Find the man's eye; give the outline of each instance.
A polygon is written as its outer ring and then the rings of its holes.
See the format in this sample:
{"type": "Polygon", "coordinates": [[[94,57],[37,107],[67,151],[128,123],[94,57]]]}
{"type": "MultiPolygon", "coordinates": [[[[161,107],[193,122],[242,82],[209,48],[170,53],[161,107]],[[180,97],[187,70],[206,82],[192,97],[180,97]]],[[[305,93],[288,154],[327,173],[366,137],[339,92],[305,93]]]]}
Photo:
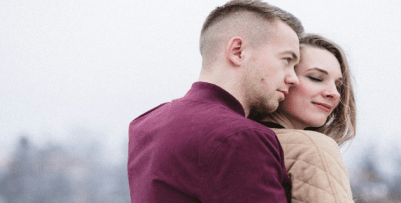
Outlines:
{"type": "Polygon", "coordinates": [[[289,62],[293,59],[291,58],[284,58],[284,59],[287,63],[291,63],[289,62]]]}
{"type": "Polygon", "coordinates": [[[307,77],[313,81],[317,82],[321,82],[323,80],[312,76],[309,76],[307,77]]]}

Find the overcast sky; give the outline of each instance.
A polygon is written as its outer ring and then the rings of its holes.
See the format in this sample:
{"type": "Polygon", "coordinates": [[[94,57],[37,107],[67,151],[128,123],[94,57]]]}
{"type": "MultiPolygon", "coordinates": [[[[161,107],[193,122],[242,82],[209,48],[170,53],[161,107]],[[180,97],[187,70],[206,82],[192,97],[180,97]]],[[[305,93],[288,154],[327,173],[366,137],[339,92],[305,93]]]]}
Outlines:
{"type": "MultiPolygon", "coordinates": [[[[0,155],[4,156],[21,133],[26,133],[36,144],[42,144],[49,140],[55,142],[88,142],[99,138],[108,150],[118,150],[125,144],[129,122],[140,114],[161,103],[183,96],[200,74],[201,62],[198,46],[200,30],[204,20],[210,11],[226,2],[219,0],[173,0],[169,1],[95,0],[0,0],[0,155]],[[74,137],[77,128],[91,132],[93,137],[74,137]]],[[[322,34],[342,46],[347,54],[355,81],[358,112],[358,135],[345,156],[346,162],[352,162],[351,157],[361,155],[370,140],[383,147],[381,156],[398,147],[392,144],[400,140],[401,128],[400,82],[401,68],[399,61],[401,50],[400,1],[332,0],[321,1],[303,0],[274,0],[268,2],[292,13],[301,20],[307,32],[322,34]]]]}

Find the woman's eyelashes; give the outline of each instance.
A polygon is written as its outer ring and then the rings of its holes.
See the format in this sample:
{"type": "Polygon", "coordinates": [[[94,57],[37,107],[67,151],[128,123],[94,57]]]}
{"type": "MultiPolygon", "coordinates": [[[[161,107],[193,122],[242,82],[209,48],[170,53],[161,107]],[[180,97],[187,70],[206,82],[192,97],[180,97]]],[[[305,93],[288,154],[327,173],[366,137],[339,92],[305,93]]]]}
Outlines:
{"type": "MultiPolygon", "coordinates": [[[[307,79],[308,77],[311,81],[316,82],[323,82],[324,80],[324,79],[319,77],[313,76],[307,76],[307,79]]],[[[337,82],[333,85],[335,85],[338,92],[340,92],[343,86],[343,83],[341,82],[337,82]]]]}
{"type": "Polygon", "coordinates": [[[307,76],[309,79],[315,82],[321,82],[324,80],[319,78],[318,77],[312,76],[311,76],[307,76]]]}

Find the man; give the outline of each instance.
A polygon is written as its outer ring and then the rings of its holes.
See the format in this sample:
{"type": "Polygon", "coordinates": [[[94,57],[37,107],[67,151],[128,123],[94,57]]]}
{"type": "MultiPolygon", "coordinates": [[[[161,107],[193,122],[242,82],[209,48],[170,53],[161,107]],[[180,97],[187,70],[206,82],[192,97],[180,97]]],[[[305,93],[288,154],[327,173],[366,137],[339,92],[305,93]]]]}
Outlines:
{"type": "Polygon", "coordinates": [[[161,105],[143,114],[131,122],[129,130],[129,146],[128,175],[132,203],[155,202],[187,203],[196,202],[213,203],[234,202],[287,202],[286,191],[290,182],[285,169],[282,149],[274,133],[268,128],[246,118],[251,113],[260,115],[272,112],[278,107],[278,103],[285,98],[290,86],[298,84],[298,79],[293,70],[299,59],[299,44],[298,37],[304,30],[298,19],[283,10],[259,1],[235,0],[213,10],[206,20],[201,31],[200,48],[202,59],[202,69],[199,81],[194,83],[188,93],[182,98],[161,105]]]}

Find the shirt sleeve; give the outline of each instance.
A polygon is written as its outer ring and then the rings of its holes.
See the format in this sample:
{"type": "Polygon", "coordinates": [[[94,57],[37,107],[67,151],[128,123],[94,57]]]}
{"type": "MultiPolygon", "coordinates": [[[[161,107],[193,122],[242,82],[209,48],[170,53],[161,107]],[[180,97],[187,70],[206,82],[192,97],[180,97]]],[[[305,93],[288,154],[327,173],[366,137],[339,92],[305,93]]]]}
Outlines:
{"type": "Polygon", "coordinates": [[[264,203],[269,202],[286,203],[287,201],[284,189],[282,185],[283,177],[283,164],[281,163],[283,159],[278,141],[273,132],[256,129],[248,130],[233,133],[232,135],[221,136],[217,136],[210,148],[207,156],[205,165],[207,173],[204,178],[203,187],[208,189],[204,197],[201,197],[201,201],[205,203],[221,203],[228,202],[232,203],[241,202],[264,203]]]}

